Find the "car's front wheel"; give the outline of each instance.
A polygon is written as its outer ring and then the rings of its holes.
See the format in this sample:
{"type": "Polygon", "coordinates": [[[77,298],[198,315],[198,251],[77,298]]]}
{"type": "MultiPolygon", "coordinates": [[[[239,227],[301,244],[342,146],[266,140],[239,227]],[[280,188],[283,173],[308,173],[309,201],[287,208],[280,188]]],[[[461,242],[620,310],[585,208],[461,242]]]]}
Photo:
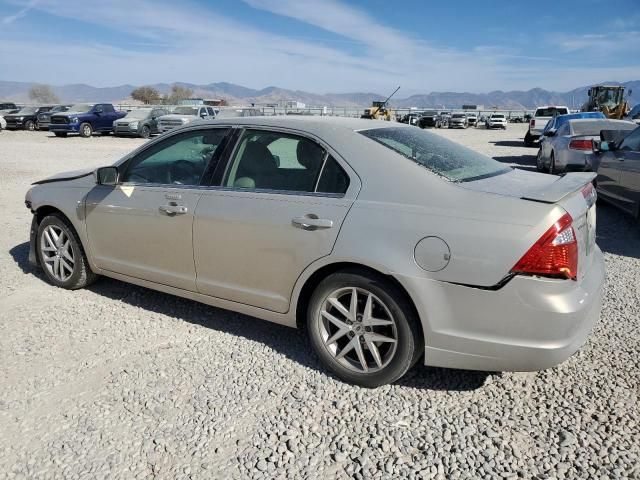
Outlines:
{"type": "Polygon", "coordinates": [[[424,351],[417,319],[410,304],[395,285],[381,277],[362,274],[356,271],[347,271],[332,274],[321,282],[312,295],[307,312],[307,326],[311,343],[324,365],[344,381],[365,387],[372,388],[393,382],[403,376],[424,351]]]}
{"type": "Polygon", "coordinates": [[[34,121],[30,120],[28,120],[25,124],[25,130],[29,131],[33,131],[36,129],[36,125],[34,121]]]}
{"type": "Polygon", "coordinates": [[[49,281],[55,286],[71,290],[83,288],[94,282],[97,276],[90,268],[83,248],[75,230],[68,220],[58,214],[52,214],[45,217],[39,224],[37,239],[37,252],[40,263],[49,281]]]}
{"type": "Polygon", "coordinates": [[[80,136],[86,138],[91,137],[93,130],[90,123],[86,122],[80,125],[80,129],[79,130],[80,136]]]}
{"type": "Polygon", "coordinates": [[[150,137],[151,133],[150,127],[147,125],[143,125],[140,131],[140,137],[147,139],[150,137]]]}

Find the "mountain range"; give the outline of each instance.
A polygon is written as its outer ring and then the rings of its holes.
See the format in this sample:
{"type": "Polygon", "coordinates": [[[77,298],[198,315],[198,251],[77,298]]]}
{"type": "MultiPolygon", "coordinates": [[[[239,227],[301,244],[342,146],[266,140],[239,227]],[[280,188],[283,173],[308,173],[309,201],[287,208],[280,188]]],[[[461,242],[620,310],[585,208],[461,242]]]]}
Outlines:
{"type": "MultiPolygon", "coordinates": [[[[529,109],[541,105],[566,105],[572,108],[578,108],[586,101],[588,86],[583,86],[567,92],[557,92],[536,88],[525,91],[494,91],[486,93],[433,92],[428,94],[413,95],[405,98],[394,97],[390,103],[397,108],[422,107],[451,108],[459,108],[464,104],[482,105],[486,108],[498,107],[504,109],[529,109]]],[[[319,94],[298,90],[289,90],[272,86],[262,89],[254,89],[226,82],[199,84],[177,82],[175,84],[192,89],[195,97],[210,98],[225,98],[230,105],[246,105],[252,103],[259,105],[281,103],[287,101],[298,101],[308,106],[361,107],[369,106],[373,100],[384,100],[387,96],[371,92],[335,93],[319,94]]],[[[84,84],[71,84],[51,87],[62,102],[104,102],[125,103],[130,100],[131,91],[136,87],[128,84],[112,87],[95,87],[84,84]]],[[[28,92],[33,82],[0,81],[0,99],[19,102],[28,102],[28,92]]],[[[636,92],[629,97],[632,104],[640,103],[640,80],[624,82],[603,82],[607,84],[620,84],[636,92]]],[[[162,95],[170,91],[173,84],[159,83],[153,85],[162,95]]]]}

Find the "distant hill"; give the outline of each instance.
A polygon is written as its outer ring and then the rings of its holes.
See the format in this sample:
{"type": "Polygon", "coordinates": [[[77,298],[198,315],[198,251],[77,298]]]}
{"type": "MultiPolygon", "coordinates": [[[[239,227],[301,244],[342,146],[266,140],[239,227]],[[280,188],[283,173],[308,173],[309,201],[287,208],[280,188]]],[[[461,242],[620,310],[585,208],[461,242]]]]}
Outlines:
{"type": "MultiPolygon", "coordinates": [[[[587,98],[588,85],[566,92],[555,92],[537,88],[526,91],[495,91],[483,94],[451,92],[435,92],[392,99],[392,105],[398,108],[420,107],[459,108],[464,104],[483,104],[485,108],[528,109],[541,105],[566,105],[572,108],[578,108],[587,98]]],[[[287,101],[297,101],[312,106],[325,106],[362,107],[369,106],[373,100],[384,100],[385,96],[371,92],[335,93],[319,94],[297,90],[290,90],[272,86],[258,90],[226,82],[211,83],[202,85],[180,82],[175,82],[179,85],[192,89],[196,97],[211,98],[224,98],[231,104],[272,104],[287,101]]],[[[84,84],[71,84],[60,86],[53,86],[53,90],[63,102],[122,102],[129,98],[134,86],[129,84],[112,87],[95,87],[84,84]]],[[[34,83],[24,82],[0,81],[0,100],[27,102],[29,89],[34,83]]],[[[635,91],[630,98],[632,104],[640,103],[640,80],[621,83],[627,88],[635,91]]],[[[152,86],[164,94],[170,92],[171,84],[159,83],[152,86]]],[[[615,84],[620,82],[603,82],[615,84]]]]}

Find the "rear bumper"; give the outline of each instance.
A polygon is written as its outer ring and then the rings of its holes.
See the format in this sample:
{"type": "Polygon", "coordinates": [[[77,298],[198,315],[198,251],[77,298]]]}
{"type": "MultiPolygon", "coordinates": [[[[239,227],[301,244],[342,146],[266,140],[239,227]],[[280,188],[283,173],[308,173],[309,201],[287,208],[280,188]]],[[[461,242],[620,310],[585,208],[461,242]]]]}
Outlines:
{"type": "Polygon", "coordinates": [[[499,290],[487,290],[411,277],[397,277],[413,298],[422,321],[425,339],[425,365],[488,371],[537,371],[554,366],[564,361],[582,346],[600,315],[605,272],[604,259],[601,251],[597,249],[590,269],[581,281],[562,280],[517,276],[499,290]]]}

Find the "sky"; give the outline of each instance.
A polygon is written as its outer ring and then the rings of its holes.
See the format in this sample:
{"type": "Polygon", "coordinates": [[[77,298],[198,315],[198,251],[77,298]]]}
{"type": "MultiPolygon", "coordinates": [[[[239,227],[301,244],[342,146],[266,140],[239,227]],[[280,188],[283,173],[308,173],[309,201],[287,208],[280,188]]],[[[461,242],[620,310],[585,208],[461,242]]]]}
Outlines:
{"type": "Polygon", "coordinates": [[[640,0],[493,0],[489,1],[377,0],[108,0],[104,1],[46,0],[0,0],[0,80],[41,82],[56,85],[83,83],[95,86],[136,85],[178,81],[199,84],[225,81],[257,89],[270,86],[321,93],[367,92],[390,93],[400,84],[405,95],[435,91],[486,92],[497,90],[526,90],[537,87],[561,92],[596,82],[640,80],[640,0]]]}

